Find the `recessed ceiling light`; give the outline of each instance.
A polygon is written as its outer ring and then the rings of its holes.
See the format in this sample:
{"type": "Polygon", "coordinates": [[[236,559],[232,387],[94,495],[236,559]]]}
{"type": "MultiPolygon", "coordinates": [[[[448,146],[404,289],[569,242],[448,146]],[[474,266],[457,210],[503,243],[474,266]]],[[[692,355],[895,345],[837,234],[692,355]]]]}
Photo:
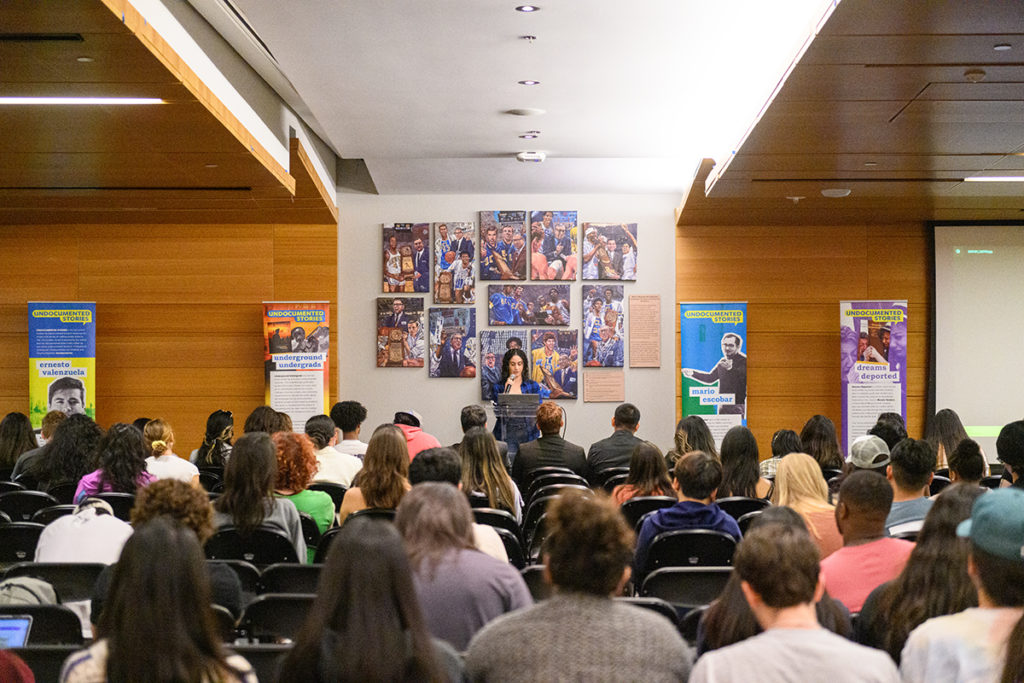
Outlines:
{"type": "Polygon", "coordinates": [[[0,105],[140,105],[161,104],[165,102],[161,99],[155,98],[98,97],[0,97],[0,105]]]}
{"type": "Polygon", "coordinates": [[[541,9],[539,6],[531,5],[523,5],[515,7],[515,10],[521,12],[528,13],[538,11],[541,9]]]}
{"type": "Polygon", "coordinates": [[[878,163],[873,161],[866,161],[868,162],[864,162],[864,166],[867,167],[874,167],[878,165],[878,163]]]}
{"type": "Polygon", "coordinates": [[[519,39],[528,41],[528,42],[532,44],[536,39],[537,41],[537,36],[533,35],[520,35],[519,39]]]}
{"type": "Polygon", "coordinates": [[[94,58],[87,56],[80,56],[76,58],[76,61],[82,63],[90,63],[94,61],[94,58]]]}
{"type": "Polygon", "coordinates": [[[205,168],[210,169],[217,168],[218,164],[213,163],[209,163],[204,165],[205,168]]]}
{"type": "Polygon", "coordinates": [[[1008,51],[1012,49],[1011,45],[1007,43],[996,44],[993,48],[996,51],[1008,51]]]}
{"type": "Polygon", "coordinates": [[[985,79],[987,74],[983,69],[973,68],[965,71],[964,74],[965,79],[972,83],[978,83],[985,79]]]}
{"type": "Polygon", "coordinates": [[[515,108],[506,111],[507,114],[519,116],[533,116],[545,114],[547,110],[536,108],[515,108]]]}
{"type": "Polygon", "coordinates": [[[518,136],[521,139],[535,139],[539,136],[536,134],[532,134],[528,133],[526,134],[522,134],[518,136]]]}
{"type": "Polygon", "coordinates": [[[973,176],[964,178],[964,182],[1024,182],[1024,175],[1020,176],[973,176]]]}
{"type": "Polygon", "coordinates": [[[821,194],[826,197],[833,198],[840,198],[845,197],[851,194],[851,190],[846,188],[828,188],[821,190],[821,194]]]}
{"type": "Polygon", "coordinates": [[[518,84],[530,86],[537,85],[541,84],[540,83],[540,81],[534,80],[520,80],[518,84]]]}

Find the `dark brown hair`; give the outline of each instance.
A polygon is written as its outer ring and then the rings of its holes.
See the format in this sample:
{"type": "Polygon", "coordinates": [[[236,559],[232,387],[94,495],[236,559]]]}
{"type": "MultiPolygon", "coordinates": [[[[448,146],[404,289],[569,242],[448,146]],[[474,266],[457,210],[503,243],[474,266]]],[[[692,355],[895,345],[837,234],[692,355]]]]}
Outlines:
{"type": "Polygon", "coordinates": [[[409,462],[407,441],[401,429],[392,424],[381,424],[374,432],[368,444],[367,450],[363,458],[363,467],[357,475],[353,485],[358,486],[368,507],[396,508],[406,491],[409,462]]]}
{"type": "Polygon", "coordinates": [[[736,573],[758,593],[767,606],[775,608],[785,608],[813,601],[818,582],[820,555],[817,547],[807,533],[790,526],[765,525],[751,529],[743,538],[737,548],[734,563],[736,573]]]}
{"type": "Polygon", "coordinates": [[[266,517],[273,503],[273,492],[277,471],[274,443],[266,432],[246,432],[236,443],[226,467],[224,493],[214,502],[215,510],[230,515],[236,527],[244,534],[252,532],[266,517]]]}
{"type": "Polygon", "coordinates": [[[561,590],[578,592],[608,597],[618,587],[625,568],[631,563],[635,537],[618,508],[605,496],[586,496],[576,491],[568,491],[550,503],[547,514],[549,534],[544,543],[544,556],[553,584],[561,590]]]}
{"type": "Polygon", "coordinates": [[[663,455],[656,445],[646,440],[634,447],[631,456],[628,473],[625,484],[633,486],[639,496],[662,495],[672,495],[671,483],[663,455]]]}

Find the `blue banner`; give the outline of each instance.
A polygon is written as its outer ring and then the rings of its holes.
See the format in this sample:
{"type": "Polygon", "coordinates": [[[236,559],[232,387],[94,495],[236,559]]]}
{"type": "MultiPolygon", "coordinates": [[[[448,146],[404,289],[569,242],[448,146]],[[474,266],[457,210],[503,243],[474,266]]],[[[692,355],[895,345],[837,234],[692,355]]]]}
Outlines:
{"type": "Polygon", "coordinates": [[[65,302],[29,302],[28,307],[29,337],[29,382],[30,416],[33,427],[38,428],[47,412],[57,410],[69,414],[83,413],[95,419],[95,303],[65,302]]]}

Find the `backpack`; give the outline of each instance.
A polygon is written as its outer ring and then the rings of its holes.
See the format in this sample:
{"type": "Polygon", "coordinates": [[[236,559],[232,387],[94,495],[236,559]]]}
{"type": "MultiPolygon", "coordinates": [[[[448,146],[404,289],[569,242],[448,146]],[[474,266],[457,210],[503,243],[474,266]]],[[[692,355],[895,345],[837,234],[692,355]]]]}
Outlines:
{"type": "Polygon", "coordinates": [[[49,583],[37,578],[26,576],[20,576],[0,581],[0,605],[50,605],[59,603],[55,588],[49,583]]]}

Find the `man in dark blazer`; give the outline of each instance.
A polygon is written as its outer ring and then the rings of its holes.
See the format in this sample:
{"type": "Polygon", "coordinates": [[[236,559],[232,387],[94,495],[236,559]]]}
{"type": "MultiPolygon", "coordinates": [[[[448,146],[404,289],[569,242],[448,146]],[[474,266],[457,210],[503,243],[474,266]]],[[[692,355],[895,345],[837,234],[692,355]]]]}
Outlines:
{"type": "Polygon", "coordinates": [[[581,476],[585,476],[586,466],[586,459],[583,448],[558,436],[563,424],[561,407],[551,401],[546,401],[539,406],[536,414],[537,426],[542,436],[536,440],[520,444],[512,466],[512,476],[522,491],[525,485],[528,473],[537,468],[555,466],[568,468],[581,476]]]}
{"type": "Polygon", "coordinates": [[[600,476],[601,472],[613,467],[628,467],[634,447],[644,442],[635,436],[639,423],[640,413],[637,407],[629,403],[624,403],[616,408],[612,421],[614,431],[612,435],[591,445],[587,457],[587,472],[586,477],[592,486],[602,485],[604,477],[600,476]]]}
{"type": "Polygon", "coordinates": [[[425,247],[422,239],[417,238],[414,242],[414,281],[414,292],[429,292],[430,272],[429,254],[425,247]]]}

